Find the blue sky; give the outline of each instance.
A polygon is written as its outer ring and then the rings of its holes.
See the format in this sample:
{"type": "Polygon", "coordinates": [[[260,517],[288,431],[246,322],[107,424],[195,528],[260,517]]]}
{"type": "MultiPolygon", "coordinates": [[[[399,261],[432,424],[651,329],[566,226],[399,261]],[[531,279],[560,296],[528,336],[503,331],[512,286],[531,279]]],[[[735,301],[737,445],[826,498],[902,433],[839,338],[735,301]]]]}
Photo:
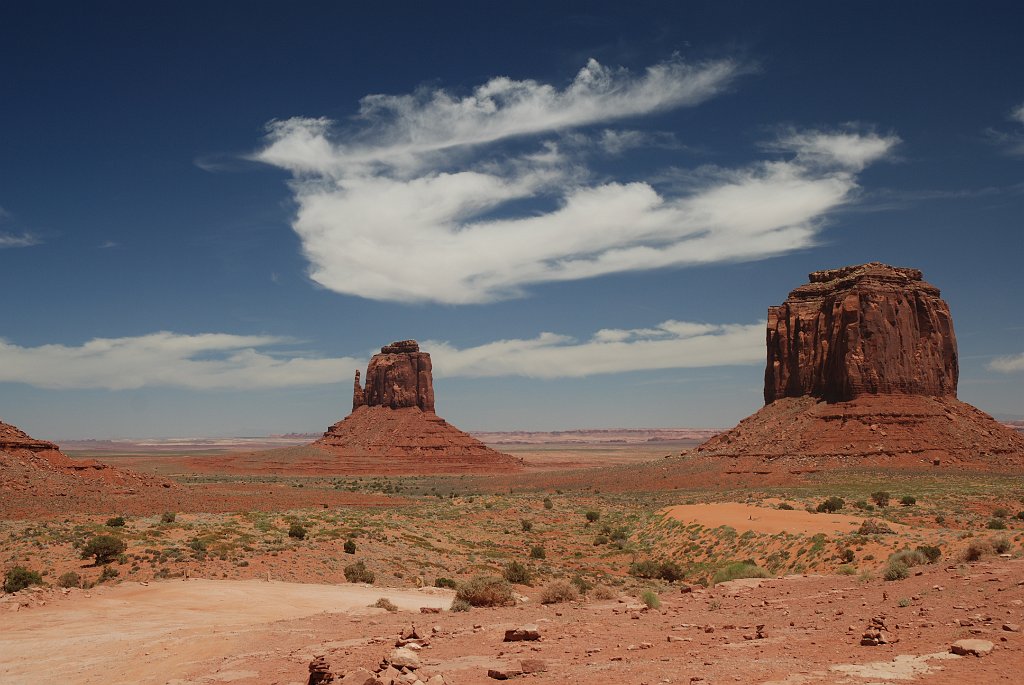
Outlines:
{"type": "Polygon", "coordinates": [[[0,417],[42,438],[257,434],[321,430],[349,411],[351,373],[388,341],[414,337],[434,356],[439,413],[460,427],[486,430],[730,425],[761,406],[764,313],[816,269],[874,260],[921,268],[952,306],[961,355],[960,397],[998,416],[1024,417],[1024,278],[1019,267],[1024,250],[1024,10],[1014,3],[527,3],[400,3],[385,10],[348,3],[53,3],[0,9],[0,277],[6,295],[0,345],[0,417]]]}

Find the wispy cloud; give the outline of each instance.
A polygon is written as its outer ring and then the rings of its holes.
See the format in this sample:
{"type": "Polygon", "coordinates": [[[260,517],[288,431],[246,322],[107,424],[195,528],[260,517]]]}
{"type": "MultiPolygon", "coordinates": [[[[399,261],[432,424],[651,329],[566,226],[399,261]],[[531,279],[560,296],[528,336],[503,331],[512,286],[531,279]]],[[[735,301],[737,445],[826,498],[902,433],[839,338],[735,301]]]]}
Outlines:
{"type": "MultiPolygon", "coordinates": [[[[95,389],[122,390],[149,387],[176,387],[197,390],[238,390],[311,386],[350,382],[353,370],[365,368],[368,357],[352,356],[328,358],[287,351],[296,343],[284,337],[219,334],[187,335],[161,332],[142,336],[94,339],[77,346],[53,344],[25,348],[0,339],[0,382],[22,383],[46,389],[95,389]]],[[[546,332],[529,339],[509,339],[463,348],[441,341],[425,341],[421,348],[431,353],[437,377],[477,377],[522,376],[538,378],[576,377],[632,371],[759,363],[763,361],[764,324],[712,324],[666,321],[646,329],[601,329],[588,340],[579,341],[565,335],[546,332]]]]}
{"type": "MultiPolygon", "coordinates": [[[[271,123],[266,145],[254,158],[291,171],[298,210],[292,226],[301,239],[312,279],[330,290],[375,299],[460,304],[489,302],[523,295],[531,284],[589,278],[618,272],[762,258],[813,245],[826,213],[851,200],[857,188],[856,174],[868,164],[886,156],[899,139],[862,130],[790,131],[771,143],[772,158],[709,175],[685,193],[658,192],[648,181],[591,180],[584,146],[559,144],[558,138],[574,128],[648,116],[672,108],[696,105],[728,89],[745,67],[729,60],[690,65],[675,61],[650,67],[642,76],[607,68],[591,60],[565,89],[528,80],[492,79],[461,99],[439,89],[398,96],[376,95],[364,97],[356,127],[343,130],[327,119],[295,118],[271,123]]],[[[605,128],[597,140],[606,153],[645,143],[641,135],[605,128]]]]}
{"type": "Polygon", "coordinates": [[[40,244],[41,240],[35,235],[31,233],[25,232],[20,234],[4,233],[0,233],[0,249],[5,248],[11,248],[28,247],[40,244]]]}
{"type": "Polygon", "coordinates": [[[586,341],[578,341],[569,336],[548,332],[529,339],[509,339],[461,349],[443,342],[427,341],[422,347],[431,353],[438,376],[492,377],[497,376],[524,376],[538,378],[582,377],[601,374],[648,370],[673,369],[763,363],[765,323],[716,325],[668,320],[648,329],[602,329],[586,341]]]}
{"type": "Polygon", "coordinates": [[[314,385],[337,382],[349,377],[362,360],[347,357],[330,359],[288,356],[276,351],[293,341],[273,336],[245,336],[225,334],[184,335],[167,332],[160,332],[142,336],[117,338],[96,338],[79,346],[49,345],[22,347],[0,340],[0,382],[18,382],[49,389],[95,388],[122,390],[153,386],[179,387],[199,390],[267,388],[314,385]]]}
{"type": "Polygon", "coordinates": [[[1024,102],[1011,109],[1007,117],[1014,125],[1010,128],[989,128],[985,132],[989,140],[1003,148],[1006,153],[1015,156],[1024,156],[1024,102]]]}
{"type": "Polygon", "coordinates": [[[1024,353],[1020,353],[1022,354],[997,357],[986,366],[991,370],[1004,373],[1024,372],[1024,353]]]}

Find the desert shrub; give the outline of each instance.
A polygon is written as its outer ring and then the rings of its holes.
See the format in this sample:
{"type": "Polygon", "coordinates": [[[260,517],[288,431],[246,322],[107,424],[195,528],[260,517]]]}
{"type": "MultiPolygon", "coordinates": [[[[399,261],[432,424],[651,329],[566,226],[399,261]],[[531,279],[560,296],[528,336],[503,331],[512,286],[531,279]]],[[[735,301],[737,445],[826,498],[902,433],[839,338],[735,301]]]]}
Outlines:
{"type": "Polygon", "coordinates": [[[843,564],[838,567],[836,571],[838,575],[845,576],[849,576],[856,575],[857,571],[855,567],[849,564],[843,564]]]}
{"type": "Polygon", "coordinates": [[[898,599],[898,607],[905,608],[911,606],[912,603],[910,598],[905,597],[898,599]]]}
{"type": "Polygon", "coordinates": [[[853,505],[856,509],[866,511],[873,511],[875,507],[864,499],[855,501],[853,505]]]}
{"type": "Polygon", "coordinates": [[[593,589],[593,584],[588,581],[585,577],[576,573],[570,581],[581,595],[585,595],[593,589]]]}
{"type": "Polygon", "coordinates": [[[367,568],[364,561],[360,560],[352,564],[345,566],[343,572],[347,581],[353,583],[364,583],[371,584],[375,581],[375,576],[374,572],[367,568]]]}
{"type": "Polygon", "coordinates": [[[907,495],[902,497],[900,501],[901,505],[906,506],[912,506],[916,504],[916,497],[911,495],[907,495]]]}
{"type": "Polygon", "coordinates": [[[647,579],[652,579],[657,578],[660,570],[660,565],[654,560],[649,559],[641,561],[634,562],[630,565],[629,574],[635,577],[647,579]]]}
{"type": "Polygon", "coordinates": [[[33,585],[41,585],[43,581],[40,573],[21,566],[16,566],[9,569],[6,573],[4,579],[3,588],[4,592],[11,593],[17,592],[33,585]]]}
{"type": "Polygon", "coordinates": [[[785,502],[782,502],[777,505],[778,510],[794,510],[793,506],[785,502]]]}
{"type": "Polygon", "coordinates": [[[540,545],[535,545],[531,547],[530,554],[530,558],[535,559],[546,559],[546,553],[544,547],[540,545]]]}
{"type": "Polygon", "coordinates": [[[439,588],[443,588],[456,589],[457,583],[452,579],[445,577],[439,577],[435,579],[434,586],[439,588]]]}
{"type": "Polygon", "coordinates": [[[120,538],[110,535],[97,535],[90,539],[83,548],[81,552],[81,558],[86,559],[94,556],[96,565],[105,565],[110,563],[114,560],[127,549],[126,543],[120,538]]]}
{"type": "Polygon", "coordinates": [[[1021,511],[1016,514],[1014,518],[1018,520],[1024,520],[1024,511],[1021,511]]]}
{"type": "Polygon", "coordinates": [[[615,599],[617,595],[611,588],[603,584],[596,584],[590,594],[590,596],[598,600],[608,600],[615,599]]]}
{"type": "Polygon", "coordinates": [[[891,554],[886,563],[900,562],[906,565],[908,568],[928,563],[928,558],[924,553],[918,550],[904,549],[891,554]]]}
{"type": "Polygon", "coordinates": [[[393,613],[398,611],[398,607],[391,601],[385,597],[381,597],[370,607],[376,608],[380,608],[384,609],[389,612],[393,613]]]}
{"type": "Polygon", "coordinates": [[[58,579],[58,585],[63,588],[77,588],[81,587],[81,578],[79,574],[75,572],[68,572],[61,575],[58,579]]]}
{"type": "Polygon", "coordinates": [[[355,554],[356,550],[356,545],[353,539],[349,538],[346,541],[343,546],[343,549],[346,554],[355,554]]]}
{"type": "Polygon", "coordinates": [[[826,499],[817,506],[816,511],[820,513],[833,513],[842,509],[845,505],[845,501],[841,498],[832,496],[826,499]]]}
{"type": "Polygon", "coordinates": [[[456,595],[456,600],[461,600],[475,607],[511,606],[515,604],[512,585],[502,578],[490,576],[477,576],[459,585],[456,595]]]}
{"type": "Polygon", "coordinates": [[[895,534],[891,527],[885,523],[874,519],[866,519],[861,525],[857,534],[861,535],[890,534],[895,534]]]}
{"type": "Polygon", "coordinates": [[[533,527],[533,523],[528,519],[521,519],[521,525],[522,531],[528,533],[532,531],[533,527]]]}
{"type": "Polygon", "coordinates": [[[917,547],[917,551],[924,555],[928,563],[936,563],[940,557],[942,553],[940,548],[936,546],[923,545],[917,547]]]}
{"type": "Polygon", "coordinates": [[[852,549],[848,548],[844,548],[839,552],[838,558],[844,563],[850,563],[854,561],[855,557],[855,553],[852,549]]]}
{"type": "Polygon", "coordinates": [[[109,565],[104,567],[99,577],[98,582],[101,583],[106,581],[111,580],[119,576],[119,571],[114,567],[109,565]]]}
{"type": "Polygon", "coordinates": [[[670,561],[665,561],[660,564],[658,570],[658,577],[665,581],[672,582],[678,581],[683,579],[685,575],[683,570],[676,562],[670,561]]]}
{"type": "Polygon", "coordinates": [[[771,573],[750,561],[732,563],[716,571],[712,579],[712,583],[716,584],[733,580],[745,578],[769,578],[771,573]]]}
{"type": "Polygon", "coordinates": [[[295,539],[301,540],[306,537],[307,531],[305,527],[299,523],[296,522],[291,524],[288,532],[288,536],[295,539]]]}
{"type": "Polygon", "coordinates": [[[605,535],[599,535],[594,538],[594,543],[593,541],[594,546],[599,546],[608,544],[609,540],[605,535]]]}
{"type": "Polygon", "coordinates": [[[871,494],[871,498],[874,503],[878,506],[883,507],[887,506],[891,498],[890,492],[882,491],[878,491],[871,494]]]}
{"type": "Polygon", "coordinates": [[[944,515],[940,514],[939,514],[935,516],[935,522],[940,525],[944,525],[945,523],[945,519],[944,515]]]}
{"type": "Polygon", "coordinates": [[[575,601],[579,599],[579,593],[575,585],[570,582],[563,580],[557,580],[550,583],[544,587],[541,593],[541,603],[546,604],[551,604],[564,602],[575,601]]]}
{"type": "Polygon", "coordinates": [[[883,578],[887,581],[893,581],[905,579],[909,576],[909,568],[907,564],[898,560],[890,560],[883,571],[883,578]]]}
{"type": "Polygon", "coordinates": [[[1009,511],[1005,508],[1000,507],[995,509],[992,513],[992,516],[996,518],[1007,518],[1009,515],[1009,511]]]}
{"type": "Polygon", "coordinates": [[[505,580],[511,583],[525,585],[530,585],[532,578],[531,570],[523,563],[516,561],[510,561],[503,569],[503,576],[505,580]]]}
{"type": "Polygon", "coordinates": [[[649,609],[656,609],[660,608],[661,604],[659,597],[653,590],[647,589],[641,595],[640,599],[649,609]]]}
{"type": "Polygon", "coordinates": [[[117,516],[108,519],[105,525],[109,527],[121,527],[125,526],[126,522],[123,516],[117,516]]]}
{"type": "Polygon", "coordinates": [[[455,598],[449,608],[449,611],[454,612],[462,612],[469,611],[473,606],[467,601],[459,598],[455,598]]]}
{"type": "Polygon", "coordinates": [[[965,561],[972,562],[980,559],[987,554],[992,553],[993,549],[992,545],[989,541],[983,540],[972,540],[965,549],[962,556],[965,561]]]}
{"type": "Polygon", "coordinates": [[[1007,529],[1007,524],[1003,519],[997,518],[991,518],[986,525],[986,528],[992,530],[1003,530],[1007,529]]]}
{"type": "Polygon", "coordinates": [[[588,523],[593,523],[600,519],[600,512],[593,510],[589,510],[585,513],[585,517],[588,523]]]}
{"type": "Polygon", "coordinates": [[[161,523],[167,524],[174,523],[176,519],[176,513],[167,511],[169,512],[164,512],[161,516],[161,523]]]}
{"type": "Polygon", "coordinates": [[[550,497],[545,497],[543,501],[543,504],[544,508],[549,510],[553,508],[553,503],[550,497]]]}
{"type": "Polygon", "coordinates": [[[991,539],[990,542],[995,553],[1000,554],[1004,554],[1008,553],[1011,547],[1011,541],[1005,536],[998,536],[991,539]]]}

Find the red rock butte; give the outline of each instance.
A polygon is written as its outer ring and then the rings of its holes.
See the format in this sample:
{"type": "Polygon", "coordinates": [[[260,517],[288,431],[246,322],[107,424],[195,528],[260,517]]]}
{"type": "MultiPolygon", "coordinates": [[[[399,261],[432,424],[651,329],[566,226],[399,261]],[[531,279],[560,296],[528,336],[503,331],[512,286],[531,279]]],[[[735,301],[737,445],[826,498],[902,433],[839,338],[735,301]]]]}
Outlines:
{"type": "Polygon", "coordinates": [[[120,493],[154,487],[171,488],[172,484],[164,479],[115,468],[92,460],[76,460],[65,455],[55,443],[34,439],[16,427],[0,421],[0,497],[3,501],[2,511],[14,502],[28,499],[49,500],[54,498],[91,493],[100,495],[120,493]]]}
{"type": "Polygon", "coordinates": [[[771,462],[797,470],[833,466],[937,467],[955,465],[996,469],[1024,465],[1024,438],[974,407],[956,399],[958,375],[957,347],[950,310],[936,287],[924,281],[920,270],[873,263],[812,272],[808,283],[793,290],[783,304],[768,309],[764,407],[731,430],[709,440],[697,449],[700,455],[733,457],[735,472],[756,471],[771,462]]]}
{"type": "Polygon", "coordinates": [[[365,386],[360,386],[360,373],[356,371],[353,392],[353,410],[345,419],[331,426],[313,446],[331,453],[335,459],[323,466],[331,471],[397,473],[500,472],[519,468],[521,460],[493,450],[468,434],[449,424],[435,413],[431,361],[429,353],[421,352],[415,340],[405,340],[386,345],[371,359],[367,369],[365,386]]]}

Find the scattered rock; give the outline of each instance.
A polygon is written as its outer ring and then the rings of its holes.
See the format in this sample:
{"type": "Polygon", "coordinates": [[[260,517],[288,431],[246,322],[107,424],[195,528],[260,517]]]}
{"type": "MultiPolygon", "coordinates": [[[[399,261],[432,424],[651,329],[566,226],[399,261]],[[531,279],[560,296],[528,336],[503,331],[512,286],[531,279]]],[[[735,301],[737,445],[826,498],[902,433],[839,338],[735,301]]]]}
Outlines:
{"type": "Polygon", "coordinates": [[[535,641],[541,638],[538,626],[535,624],[526,624],[517,628],[505,630],[503,642],[528,641],[535,641]]]}
{"type": "Polygon", "coordinates": [[[994,644],[988,640],[976,639],[964,639],[956,641],[950,648],[951,653],[963,656],[973,656],[980,657],[988,654],[994,649],[994,644]]]}
{"type": "Polygon", "coordinates": [[[398,669],[406,668],[412,670],[418,669],[421,665],[420,660],[416,652],[406,647],[400,647],[393,650],[390,654],[387,660],[390,665],[398,669]]]}
{"type": "Polygon", "coordinates": [[[523,671],[519,668],[511,666],[502,666],[495,668],[490,668],[487,673],[488,677],[498,680],[505,680],[517,677],[523,675],[523,671]]]}
{"type": "Polygon", "coordinates": [[[525,674],[547,672],[547,663],[545,660],[533,658],[522,659],[520,663],[521,671],[525,674]]]}
{"type": "Polygon", "coordinates": [[[898,638],[894,637],[888,630],[884,617],[880,615],[870,619],[868,626],[861,638],[860,643],[863,646],[876,646],[898,642],[898,638]]]}
{"type": "Polygon", "coordinates": [[[329,664],[326,660],[325,655],[316,655],[308,665],[309,675],[307,683],[310,685],[318,685],[334,682],[334,674],[331,672],[329,664]]]}

